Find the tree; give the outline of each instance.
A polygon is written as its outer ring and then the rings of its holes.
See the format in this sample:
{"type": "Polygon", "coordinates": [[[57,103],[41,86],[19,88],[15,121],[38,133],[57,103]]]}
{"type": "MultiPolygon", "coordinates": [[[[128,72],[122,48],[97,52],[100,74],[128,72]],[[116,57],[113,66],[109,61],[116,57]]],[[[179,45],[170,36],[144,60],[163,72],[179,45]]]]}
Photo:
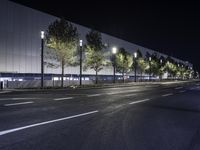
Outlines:
{"type": "Polygon", "coordinates": [[[139,49],[135,52],[137,52],[137,60],[136,58],[137,68],[138,72],[140,72],[141,80],[142,78],[142,76],[145,71],[145,70],[147,66],[147,64],[144,58],[143,57],[143,56],[140,50],[139,49]]]}
{"type": "Polygon", "coordinates": [[[78,37],[77,29],[70,23],[66,20],[65,19],[61,19],[55,21],[48,26],[48,28],[46,36],[46,45],[51,49],[53,49],[54,57],[50,57],[52,58],[58,62],[61,67],[62,72],[62,76],[61,81],[62,79],[61,86],[62,88],[63,86],[63,84],[64,70],[67,64],[68,65],[73,65],[75,62],[75,57],[77,49],[78,37]]]}
{"type": "Polygon", "coordinates": [[[133,59],[132,55],[123,48],[120,48],[117,54],[116,55],[116,71],[120,73],[122,73],[123,78],[123,82],[125,82],[125,75],[124,77],[125,73],[126,73],[130,71],[133,63],[133,59]]]}
{"type": "Polygon", "coordinates": [[[154,76],[158,76],[159,74],[159,65],[160,61],[159,61],[157,53],[153,53],[151,56],[151,63],[150,61],[151,65],[151,72],[153,75],[154,76]]]}
{"type": "Polygon", "coordinates": [[[137,64],[139,71],[140,69],[140,75],[142,80],[142,76],[146,69],[148,65],[148,64],[143,57],[141,57],[137,59],[137,64]]]}
{"type": "Polygon", "coordinates": [[[95,78],[96,76],[96,85],[98,82],[98,72],[104,68],[102,67],[106,65],[106,63],[104,53],[103,48],[104,50],[104,44],[103,46],[101,34],[97,31],[91,30],[86,36],[87,43],[85,47],[86,51],[85,52],[85,64],[84,69],[89,69],[87,68],[93,69],[96,73],[95,78]]]}
{"type": "Polygon", "coordinates": [[[159,60],[160,62],[158,64],[158,71],[159,79],[162,80],[162,78],[165,72],[165,61],[166,63],[165,57],[161,56],[160,56],[159,60]]]}
{"type": "Polygon", "coordinates": [[[172,57],[168,57],[166,58],[165,67],[165,71],[167,71],[167,73],[168,73],[170,77],[175,78],[177,76],[178,72],[178,66],[174,59],[170,58],[172,57]]]}

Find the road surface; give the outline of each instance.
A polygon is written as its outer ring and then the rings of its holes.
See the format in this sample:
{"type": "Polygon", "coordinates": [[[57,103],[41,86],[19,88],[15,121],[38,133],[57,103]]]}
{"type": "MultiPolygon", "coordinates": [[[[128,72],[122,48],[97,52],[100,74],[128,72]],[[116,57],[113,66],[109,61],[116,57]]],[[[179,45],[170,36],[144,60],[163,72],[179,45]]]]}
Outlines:
{"type": "Polygon", "coordinates": [[[194,82],[192,83],[158,85],[160,84],[122,87],[99,88],[95,89],[70,89],[23,91],[0,92],[0,150],[200,150],[200,83],[194,82]]]}

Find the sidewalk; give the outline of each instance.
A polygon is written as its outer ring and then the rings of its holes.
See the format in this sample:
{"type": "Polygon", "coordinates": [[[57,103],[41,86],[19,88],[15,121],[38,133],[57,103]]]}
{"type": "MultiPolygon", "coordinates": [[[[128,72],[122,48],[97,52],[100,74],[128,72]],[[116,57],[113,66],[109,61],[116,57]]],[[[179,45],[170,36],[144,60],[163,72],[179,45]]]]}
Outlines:
{"type": "Polygon", "coordinates": [[[189,80],[187,81],[175,81],[153,82],[137,82],[121,83],[114,83],[116,84],[112,83],[108,84],[88,85],[83,85],[82,87],[76,86],[72,86],[61,88],[47,88],[41,89],[37,88],[33,89],[6,89],[0,90],[0,94],[1,92],[5,93],[7,91],[43,91],[60,90],[67,90],[84,89],[90,89],[107,88],[124,87],[138,86],[155,85],[164,85],[179,84],[195,82],[200,82],[200,80],[189,80]]]}

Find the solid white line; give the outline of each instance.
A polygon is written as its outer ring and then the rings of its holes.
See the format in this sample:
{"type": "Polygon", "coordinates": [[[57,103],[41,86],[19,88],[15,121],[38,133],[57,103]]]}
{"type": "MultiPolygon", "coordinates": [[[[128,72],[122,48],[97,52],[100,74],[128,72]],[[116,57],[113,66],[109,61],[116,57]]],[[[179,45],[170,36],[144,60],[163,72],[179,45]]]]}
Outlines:
{"type": "Polygon", "coordinates": [[[143,99],[145,100],[140,100],[129,103],[130,105],[140,103],[145,102],[151,100],[149,99],[143,99]]]}
{"type": "Polygon", "coordinates": [[[101,96],[103,94],[90,94],[92,95],[87,95],[87,97],[92,97],[101,96]]]}
{"type": "Polygon", "coordinates": [[[10,106],[23,105],[33,103],[35,102],[29,101],[31,102],[26,102],[18,103],[6,104],[3,105],[5,106],[10,106]]]}
{"type": "Polygon", "coordinates": [[[14,132],[26,129],[31,128],[38,126],[44,125],[56,122],[58,122],[70,119],[79,117],[84,116],[91,114],[97,113],[98,111],[97,109],[96,111],[92,111],[85,113],[75,115],[67,117],[57,119],[43,122],[29,125],[17,128],[6,130],[0,132],[0,136],[14,132]]]}
{"type": "Polygon", "coordinates": [[[176,90],[181,89],[184,87],[177,87],[174,89],[178,89],[176,90]]]}
{"type": "Polygon", "coordinates": [[[174,94],[173,93],[170,93],[162,95],[162,97],[170,96],[174,94]]]}
{"type": "Polygon", "coordinates": [[[66,97],[64,98],[60,98],[54,99],[55,101],[64,100],[73,99],[73,97],[66,97]]]}

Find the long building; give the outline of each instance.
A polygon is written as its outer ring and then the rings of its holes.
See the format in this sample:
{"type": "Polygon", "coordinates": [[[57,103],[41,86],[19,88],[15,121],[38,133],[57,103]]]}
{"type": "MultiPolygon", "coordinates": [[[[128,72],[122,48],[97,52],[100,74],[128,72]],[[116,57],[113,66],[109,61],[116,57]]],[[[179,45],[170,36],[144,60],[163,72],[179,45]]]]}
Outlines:
{"type": "MultiPolygon", "coordinates": [[[[8,0],[1,0],[0,3],[0,60],[0,80],[14,80],[21,79],[19,80],[30,79],[39,79],[41,71],[41,51],[40,44],[41,46],[40,31],[42,30],[46,30],[49,24],[59,18],[56,17],[31,8],[18,4],[8,0]]],[[[107,50],[110,51],[113,46],[118,47],[122,47],[129,51],[129,52],[134,53],[138,48],[145,55],[146,52],[152,53],[156,52],[156,51],[137,45],[115,37],[102,33],[102,37],[103,41],[107,46],[107,50]]],[[[74,26],[76,26],[80,35],[80,39],[82,39],[84,45],[85,39],[85,35],[92,29],[73,23],[74,26]]],[[[47,68],[45,65],[44,71],[46,76],[57,75],[61,74],[61,68],[47,68]]],[[[68,67],[64,70],[66,75],[77,76],[79,75],[79,67],[68,67]]],[[[99,75],[108,76],[113,74],[113,67],[106,67],[98,73],[99,75]]],[[[96,73],[92,70],[83,71],[83,75],[93,75],[96,73]]],[[[191,66],[192,64],[186,62],[175,58],[173,58],[182,63],[186,63],[191,66]]],[[[157,52],[158,54],[166,57],[166,55],[157,52]]]]}

